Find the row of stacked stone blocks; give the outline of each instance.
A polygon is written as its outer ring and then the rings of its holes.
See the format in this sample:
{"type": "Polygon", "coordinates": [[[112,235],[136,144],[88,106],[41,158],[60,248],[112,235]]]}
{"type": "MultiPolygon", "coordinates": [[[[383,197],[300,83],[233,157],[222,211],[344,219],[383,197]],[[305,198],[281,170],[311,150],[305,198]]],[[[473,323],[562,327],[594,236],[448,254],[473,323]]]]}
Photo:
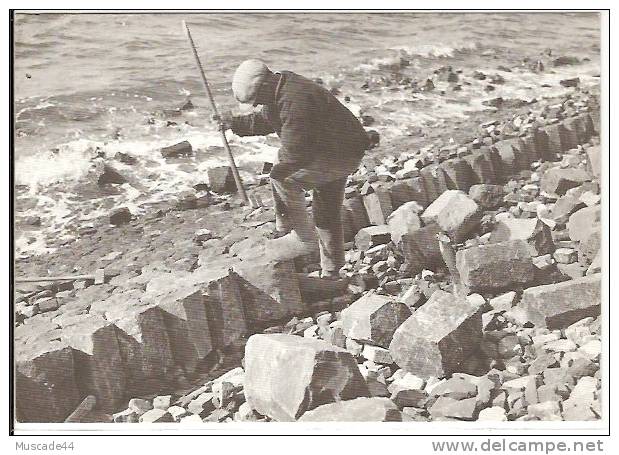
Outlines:
{"type": "Polygon", "coordinates": [[[87,395],[95,395],[98,409],[107,412],[117,411],[129,396],[151,393],[165,387],[170,377],[180,371],[190,377],[199,365],[213,350],[223,348],[248,335],[250,328],[257,330],[304,312],[299,286],[292,262],[244,263],[234,263],[234,271],[222,268],[214,270],[198,269],[189,278],[178,280],[171,293],[170,286],[150,286],[156,280],[173,280],[172,274],[164,273],[150,281],[144,292],[129,292],[117,294],[105,300],[93,303],[87,313],[67,315],[55,324],[36,317],[16,329],[17,384],[17,419],[23,422],[54,422],[64,420],[87,395]]]}
{"type": "Polygon", "coordinates": [[[379,182],[372,184],[367,194],[361,196],[353,193],[344,201],[343,216],[346,241],[350,241],[359,230],[370,225],[385,225],[389,215],[402,204],[414,200],[425,208],[447,190],[459,190],[467,192],[474,184],[503,184],[520,171],[530,169],[530,165],[536,161],[557,161],[561,153],[587,142],[595,133],[594,123],[587,112],[557,123],[535,129],[529,134],[500,141],[492,145],[479,148],[461,157],[454,157],[446,160],[439,164],[430,164],[419,169],[418,176],[390,182],[379,182]]]}

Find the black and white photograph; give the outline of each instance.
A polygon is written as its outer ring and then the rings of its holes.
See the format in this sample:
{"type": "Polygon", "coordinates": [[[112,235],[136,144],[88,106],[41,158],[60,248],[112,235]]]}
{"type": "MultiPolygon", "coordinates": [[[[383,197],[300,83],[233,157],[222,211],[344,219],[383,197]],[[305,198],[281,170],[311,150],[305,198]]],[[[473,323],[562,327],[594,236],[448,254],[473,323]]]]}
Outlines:
{"type": "Polygon", "coordinates": [[[12,424],[15,429],[78,428],[133,431],[244,428],[268,432],[271,425],[288,422],[303,428],[366,422],[423,432],[449,424],[472,428],[603,428],[608,416],[605,336],[608,325],[608,151],[606,33],[608,10],[319,11],[305,10],[11,10],[11,262],[12,424]]]}

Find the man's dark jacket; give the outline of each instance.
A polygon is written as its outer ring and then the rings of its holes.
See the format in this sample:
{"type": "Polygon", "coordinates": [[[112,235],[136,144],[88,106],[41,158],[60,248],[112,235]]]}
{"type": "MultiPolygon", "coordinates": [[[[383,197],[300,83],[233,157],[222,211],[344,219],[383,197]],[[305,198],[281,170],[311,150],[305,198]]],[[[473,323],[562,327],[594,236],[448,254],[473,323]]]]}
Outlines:
{"type": "Polygon", "coordinates": [[[234,133],[240,136],[264,135],[276,132],[281,140],[277,178],[283,178],[309,165],[315,161],[320,162],[322,157],[335,155],[346,159],[352,155],[360,157],[369,146],[369,139],[363,127],[356,117],[327,90],[322,86],[304,77],[291,72],[283,71],[272,102],[264,105],[261,111],[247,115],[233,118],[231,127],[234,133]]]}

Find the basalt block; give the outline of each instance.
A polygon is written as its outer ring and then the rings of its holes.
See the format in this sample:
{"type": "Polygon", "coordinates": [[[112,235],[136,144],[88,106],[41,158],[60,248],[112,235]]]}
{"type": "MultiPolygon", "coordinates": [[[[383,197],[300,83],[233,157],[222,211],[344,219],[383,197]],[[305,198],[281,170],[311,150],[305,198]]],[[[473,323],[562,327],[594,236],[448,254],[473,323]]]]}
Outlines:
{"type": "Polygon", "coordinates": [[[469,197],[479,205],[483,210],[493,210],[500,206],[503,202],[505,193],[502,185],[484,184],[478,184],[472,186],[469,191],[469,197]]]}
{"type": "Polygon", "coordinates": [[[236,185],[231,167],[226,166],[209,168],[207,172],[210,187],[213,192],[221,194],[226,193],[232,193],[237,191],[236,185]]]}
{"type": "MultiPolygon", "coordinates": [[[[302,299],[295,267],[293,261],[281,261],[257,258],[252,261],[244,261],[234,266],[234,271],[244,279],[240,283],[241,298],[244,303],[244,312],[247,322],[251,327],[255,324],[261,325],[280,320],[289,316],[305,314],[307,309],[302,299]]],[[[223,296],[220,300],[222,306],[226,306],[230,297],[223,296]]],[[[237,297],[233,291],[233,299],[237,297]]]]}
{"type": "Polygon", "coordinates": [[[439,197],[444,191],[448,190],[446,179],[443,169],[437,164],[434,164],[423,167],[420,171],[420,177],[422,180],[428,203],[430,203],[439,197]]]}
{"type": "Polygon", "coordinates": [[[191,144],[187,141],[183,141],[179,143],[171,146],[161,148],[161,153],[164,158],[172,158],[187,155],[193,154],[193,150],[191,144]]]}
{"type": "Polygon", "coordinates": [[[505,242],[482,245],[458,251],[456,255],[456,263],[462,282],[472,290],[484,290],[509,288],[513,286],[521,286],[533,280],[535,269],[527,242],[520,240],[514,240],[505,242]]]}
{"type": "Polygon", "coordinates": [[[353,234],[361,229],[370,225],[367,213],[361,197],[357,196],[349,199],[345,199],[343,203],[343,210],[348,215],[348,219],[352,226],[353,234]]]}
{"type": "Polygon", "coordinates": [[[117,330],[115,326],[100,316],[91,316],[78,323],[67,327],[63,331],[62,340],[74,349],[74,363],[76,384],[82,396],[93,395],[97,398],[97,408],[106,412],[113,412],[124,402],[127,384],[127,376],[117,338],[117,330]]]}
{"type": "Polygon", "coordinates": [[[386,224],[383,225],[366,227],[359,230],[355,237],[355,246],[362,251],[366,251],[375,246],[388,243],[391,239],[391,232],[390,227],[386,224]]]}
{"type": "Polygon", "coordinates": [[[596,317],[600,315],[601,301],[601,274],[597,273],[580,278],[559,283],[540,286],[525,289],[519,306],[525,309],[532,323],[540,327],[547,327],[552,330],[566,327],[586,317],[596,317]]]}
{"type": "Polygon", "coordinates": [[[545,172],[541,179],[540,188],[544,191],[550,194],[564,195],[567,190],[578,186],[592,179],[584,169],[560,168],[551,168],[545,172]]]}
{"type": "Polygon", "coordinates": [[[118,329],[117,338],[120,350],[128,377],[128,393],[135,394],[150,392],[149,384],[165,382],[174,365],[173,356],[164,321],[163,311],[155,305],[134,304],[133,305],[117,307],[106,312],[106,318],[114,323],[118,329]]]}
{"type": "Polygon", "coordinates": [[[543,161],[557,161],[558,157],[558,153],[560,153],[560,143],[558,147],[556,143],[551,144],[549,134],[542,128],[537,128],[533,134],[534,139],[535,149],[537,153],[543,161]]]}
{"type": "Polygon", "coordinates": [[[259,413],[280,421],[295,421],[306,412],[327,403],[369,396],[369,391],[352,355],[347,351],[320,340],[282,334],[258,334],[250,337],[245,347],[245,368],[244,391],[248,404],[259,413]]]}
{"type": "Polygon", "coordinates": [[[523,169],[529,168],[521,157],[519,138],[515,138],[497,142],[492,146],[498,154],[502,163],[503,177],[505,178],[518,172],[523,169]]]}
{"type": "Polygon", "coordinates": [[[475,201],[468,197],[467,193],[457,190],[448,190],[433,202],[423,213],[421,217],[425,224],[436,223],[454,242],[459,243],[466,239],[469,233],[477,227],[481,218],[481,210],[475,201]]]}
{"type": "Polygon", "coordinates": [[[464,157],[464,160],[466,160],[471,168],[472,174],[472,178],[471,185],[480,184],[493,184],[498,182],[497,176],[491,159],[489,155],[481,150],[474,152],[470,155],[464,157]]]}
{"type": "Polygon", "coordinates": [[[596,206],[586,207],[581,209],[572,214],[568,220],[567,227],[570,239],[579,242],[583,242],[590,238],[595,233],[601,231],[601,210],[600,205],[594,205],[596,206]]]}
{"type": "Polygon", "coordinates": [[[382,347],[388,347],[395,331],[411,314],[410,309],[405,305],[389,297],[368,293],[342,311],[342,324],[343,332],[346,337],[361,341],[369,342],[382,347]]]}
{"type": "Polygon", "coordinates": [[[452,158],[445,161],[440,165],[444,172],[448,188],[452,190],[461,190],[467,192],[474,182],[474,176],[473,171],[469,163],[465,160],[461,158],[452,158]]]}
{"type": "Polygon", "coordinates": [[[422,227],[422,223],[419,214],[423,209],[416,201],[411,201],[401,206],[397,209],[389,216],[387,221],[391,235],[391,240],[397,245],[400,243],[402,235],[416,231],[422,227]]]}
{"type": "Polygon", "coordinates": [[[601,147],[598,145],[594,146],[586,148],[587,169],[590,174],[594,177],[598,179],[601,177],[601,147]]]}
{"type": "Polygon", "coordinates": [[[329,421],[336,422],[398,422],[402,421],[402,415],[398,408],[390,399],[381,397],[361,397],[350,400],[337,402],[323,405],[311,411],[307,412],[298,420],[304,422],[325,422],[329,421]]]}
{"type": "Polygon", "coordinates": [[[535,145],[535,139],[533,135],[527,135],[519,137],[519,149],[521,153],[521,161],[523,165],[527,165],[522,169],[529,169],[532,163],[539,160],[540,156],[537,151],[535,145]]]}
{"type": "Polygon", "coordinates": [[[21,422],[62,422],[75,408],[80,403],[81,397],[74,376],[74,365],[73,350],[66,343],[57,341],[27,343],[16,350],[16,381],[15,385],[16,395],[16,412],[17,420],[21,422]]]}
{"type": "Polygon", "coordinates": [[[381,225],[386,224],[387,217],[392,213],[393,209],[390,195],[387,189],[386,189],[381,186],[377,186],[372,193],[368,194],[363,197],[363,201],[368,217],[369,222],[373,225],[381,225]]]}
{"type": "Polygon", "coordinates": [[[393,208],[395,209],[407,202],[411,201],[415,201],[425,208],[429,203],[423,184],[423,181],[421,177],[413,177],[415,178],[404,179],[396,182],[391,185],[390,190],[393,208]]]}
{"type": "Polygon", "coordinates": [[[507,218],[498,222],[494,228],[489,239],[491,243],[498,243],[516,240],[522,240],[526,242],[529,248],[531,256],[538,256],[552,253],[555,248],[550,229],[547,225],[537,218],[525,219],[507,218]]]}
{"type": "Polygon", "coordinates": [[[200,360],[206,357],[213,348],[210,331],[205,298],[200,290],[192,286],[188,286],[157,298],[157,306],[163,310],[163,317],[165,326],[170,342],[175,364],[181,366],[187,374],[193,374],[200,360]]]}
{"type": "Polygon", "coordinates": [[[436,266],[442,264],[443,261],[437,236],[441,232],[441,228],[436,223],[432,223],[413,232],[402,235],[399,248],[403,253],[408,270],[413,274],[419,273],[424,269],[431,269],[436,266]]]}
{"type": "Polygon", "coordinates": [[[465,299],[437,289],[426,303],[422,306],[396,330],[389,347],[393,359],[402,369],[420,377],[443,377],[459,370],[462,365],[478,347],[482,339],[482,321],[479,307],[470,303],[465,299]]]}

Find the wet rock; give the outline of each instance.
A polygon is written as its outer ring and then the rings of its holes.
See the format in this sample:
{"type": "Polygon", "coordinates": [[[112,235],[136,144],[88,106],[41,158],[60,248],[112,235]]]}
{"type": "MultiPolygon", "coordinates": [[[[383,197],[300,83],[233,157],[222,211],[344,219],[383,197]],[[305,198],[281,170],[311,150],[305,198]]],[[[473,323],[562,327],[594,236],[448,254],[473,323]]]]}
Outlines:
{"type": "Polygon", "coordinates": [[[532,281],[534,277],[534,268],[528,245],[523,239],[505,242],[482,245],[458,251],[456,255],[456,263],[462,282],[472,290],[502,289],[525,284],[532,281]]]}
{"type": "Polygon", "coordinates": [[[527,219],[505,218],[498,222],[495,226],[491,234],[489,241],[492,243],[496,243],[519,240],[525,241],[532,256],[538,256],[548,254],[553,252],[555,248],[550,229],[545,223],[536,218],[527,219]]]}
{"type": "Polygon", "coordinates": [[[116,226],[130,223],[132,215],[129,209],[125,207],[121,207],[113,210],[109,217],[109,223],[116,226]]]}
{"type": "Polygon", "coordinates": [[[217,167],[209,168],[207,172],[209,184],[212,191],[219,194],[232,193],[237,192],[236,184],[234,178],[233,172],[230,166],[221,166],[217,167]]]}
{"type": "Polygon", "coordinates": [[[402,421],[402,416],[396,405],[392,401],[387,398],[375,397],[371,398],[361,397],[350,400],[334,402],[336,403],[325,404],[305,413],[299,420],[302,422],[327,422],[331,421],[340,422],[397,422],[402,421]]]}
{"type": "Polygon", "coordinates": [[[589,316],[594,317],[600,315],[601,295],[601,282],[600,274],[595,274],[578,279],[525,289],[519,306],[525,309],[531,321],[537,326],[553,329],[566,327],[579,320],[589,316]]]}
{"type": "Polygon", "coordinates": [[[397,245],[400,243],[401,239],[404,234],[411,233],[421,228],[422,224],[419,214],[424,210],[416,201],[412,201],[406,203],[398,208],[388,217],[387,221],[391,236],[391,240],[397,245]]]}
{"type": "Polygon", "coordinates": [[[373,343],[378,346],[388,347],[395,331],[411,314],[410,309],[402,303],[396,302],[391,298],[374,294],[368,293],[341,312],[343,334],[347,337],[354,339],[373,343]]]}
{"type": "Polygon", "coordinates": [[[245,394],[248,404],[259,413],[280,421],[294,421],[306,412],[324,404],[341,400],[348,400],[369,395],[369,391],[352,355],[346,351],[319,340],[281,334],[259,335],[252,335],[247,343],[245,351],[245,394]]]}
{"type": "Polygon", "coordinates": [[[560,81],[560,85],[564,87],[576,87],[580,84],[580,80],[577,76],[576,78],[564,79],[560,81]]]}
{"type": "Polygon", "coordinates": [[[482,337],[481,330],[481,313],[478,308],[472,305],[465,300],[443,291],[435,291],[427,302],[400,326],[395,332],[389,348],[393,359],[402,369],[421,377],[427,377],[431,376],[442,377],[458,370],[461,366],[478,347],[482,337]]]}
{"type": "Polygon", "coordinates": [[[449,236],[451,240],[457,243],[461,242],[466,239],[468,234],[479,225],[481,217],[481,212],[478,205],[462,191],[454,190],[448,190],[441,194],[441,196],[431,203],[421,216],[422,219],[426,225],[435,223],[449,236]]]}
{"type": "Polygon", "coordinates": [[[576,187],[591,179],[585,170],[581,169],[563,168],[551,168],[544,173],[542,177],[540,186],[542,190],[550,194],[564,195],[568,189],[576,187]]]}
{"type": "Polygon", "coordinates": [[[193,154],[193,150],[191,145],[188,141],[184,141],[177,144],[170,146],[161,148],[161,153],[164,158],[174,158],[182,156],[191,155],[193,154]]]}
{"type": "Polygon", "coordinates": [[[103,162],[104,161],[97,161],[95,164],[95,172],[97,176],[97,185],[122,184],[127,183],[127,178],[123,175],[111,165],[103,162]]]}

